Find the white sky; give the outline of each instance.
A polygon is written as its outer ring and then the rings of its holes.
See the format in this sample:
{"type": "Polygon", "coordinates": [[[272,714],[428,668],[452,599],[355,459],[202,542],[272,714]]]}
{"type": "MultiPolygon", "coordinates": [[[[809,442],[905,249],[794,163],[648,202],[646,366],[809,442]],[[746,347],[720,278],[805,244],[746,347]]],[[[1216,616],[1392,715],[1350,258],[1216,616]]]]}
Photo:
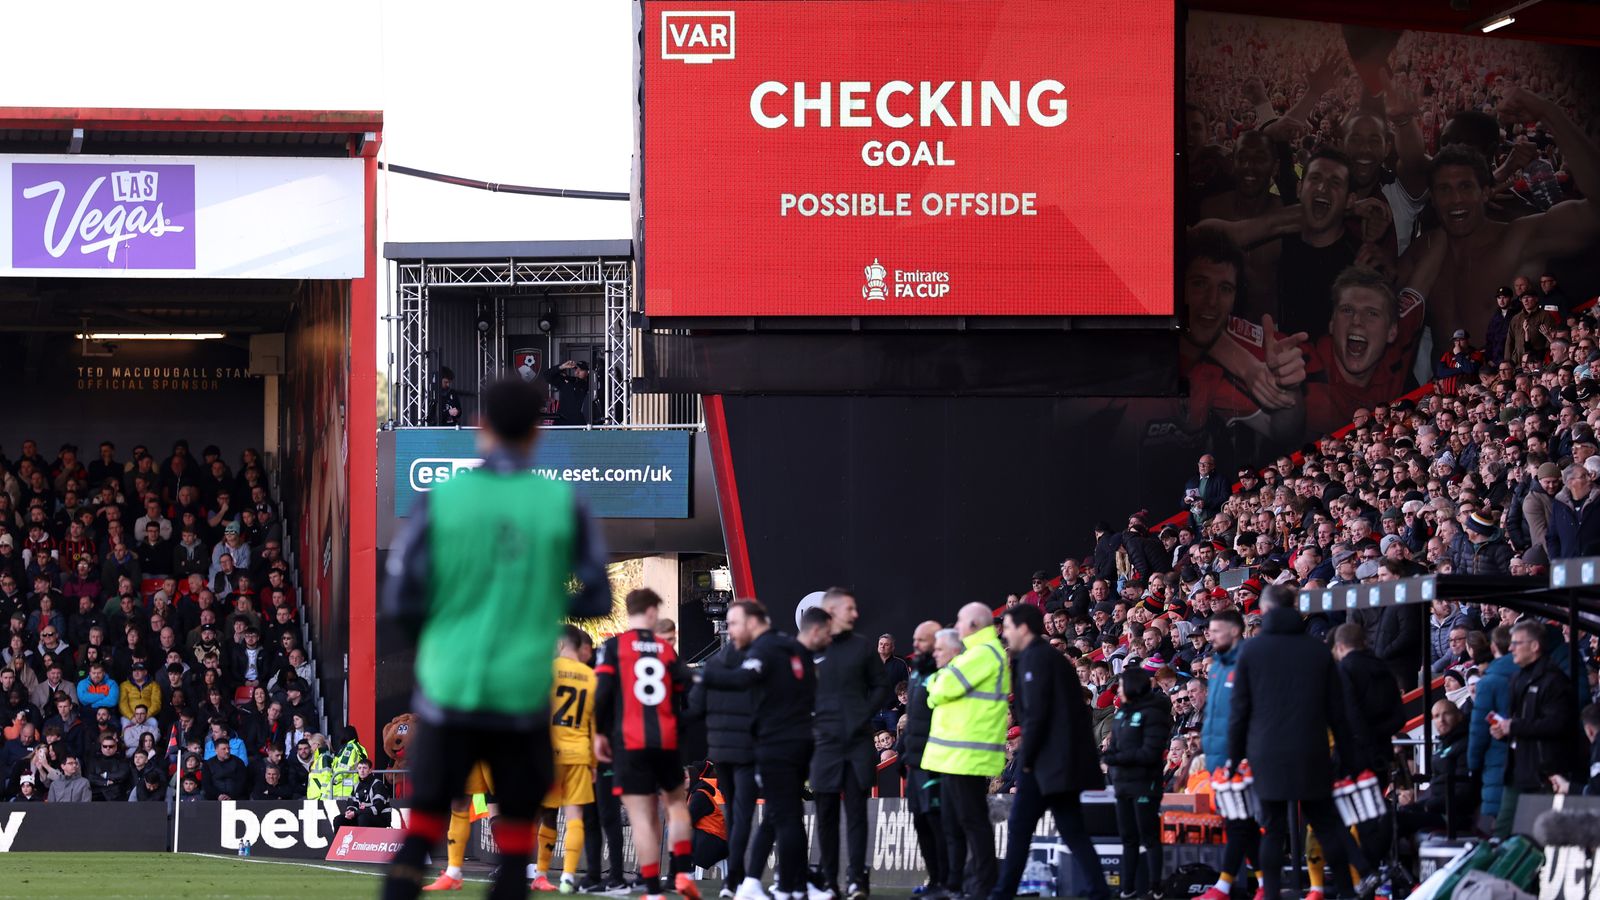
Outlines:
{"type": "MultiPolygon", "coordinates": [[[[7,51],[0,55],[0,106],[382,109],[385,120],[384,161],[497,182],[627,192],[632,140],[632,5],[626,0],[290,0],[253,8],[187,0],[129,5],[84,1],[7,5],[7,51]]],[[[392,175],[380,180],[379,241],[515,240],[625,238],[630,235],[627,202],[532,198],[488,193],[392,175]]],[[[380,359],[387,348],[387,328],[379,327],[380,359]]],[[[380,312],[387,307],[388,285],[381,283],[380,312]]]]}

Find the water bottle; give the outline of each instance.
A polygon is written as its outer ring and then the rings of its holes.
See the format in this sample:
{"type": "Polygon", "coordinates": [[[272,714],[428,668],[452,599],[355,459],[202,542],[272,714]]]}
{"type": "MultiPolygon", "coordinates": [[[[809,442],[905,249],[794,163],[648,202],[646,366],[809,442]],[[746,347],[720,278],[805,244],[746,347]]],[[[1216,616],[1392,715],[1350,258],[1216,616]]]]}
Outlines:
{"type": "Polygon", "coordinates": [[[1542,158],[1536,158],[1523,169],[1535,205],[1542,211],[1547,211],[1562,200],[1562,191],[1551,163],[1542,158]]]}
{"type": "Polygon", "coordinates": [[[238,846],[238,857],[249,857],[251,852],[251,842],[244,840],[240,840],[238,846]]]}
{"type": "Polygon", "coordinates": [[[1243,784],[1242,778],[1235,776],[1230,779],[1226,767],[1218,767],[1212,775],[1213,798],[1219,814],[1225,819],[1240,820],[1246,817],[1242,795],[1243,784]]]}
{"type": "Polygon", "coordinates": [[[1343,823],[1349,827],[1358,824],[1361,820],[1355,809],[1353,796],[1356,789],[1354,781],[1346,777],[1338,780],[1333,785],[1332,796],[1339,814],[1343,823]]]}
{"type": "Polygon", "coordinates": [[[1031,857],[1025,867],[1023,876],[1019,885],[1019,893],[1043,896],[1054,896],[1053,876],[1050,867],[1037,857],[1031,857]]]}
{"type": "Polygon", "coordinates": [[[1370,770],[1365,770],[1356,778],[1356,789],[1352,796],[1359,821],[1365,822],[1380,817],[1384,812],[1384,801],[1377,775],[1370,770]]]}

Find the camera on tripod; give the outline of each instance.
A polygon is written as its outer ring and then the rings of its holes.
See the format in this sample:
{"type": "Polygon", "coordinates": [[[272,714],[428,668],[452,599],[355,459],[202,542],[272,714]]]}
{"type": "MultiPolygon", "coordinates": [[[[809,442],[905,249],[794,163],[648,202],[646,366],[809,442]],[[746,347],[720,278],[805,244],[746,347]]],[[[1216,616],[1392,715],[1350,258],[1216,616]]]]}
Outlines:
{"type": "Polygon", "coordinates": [[[717,626],[719,634],[724,627],[728,611],[733,598],[733,586],[731,572],[728,567],[723,566],[694,574],[695,591],[704,613],[717,626]]]}

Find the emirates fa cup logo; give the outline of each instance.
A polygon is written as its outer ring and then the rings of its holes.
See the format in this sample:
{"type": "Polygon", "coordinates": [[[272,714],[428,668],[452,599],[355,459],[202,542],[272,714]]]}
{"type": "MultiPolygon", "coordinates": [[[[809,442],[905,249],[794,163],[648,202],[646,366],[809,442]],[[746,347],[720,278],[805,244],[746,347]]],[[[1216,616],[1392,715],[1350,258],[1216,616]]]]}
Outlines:
{"type": "Polygon", "coordinates": [[[885,278],[888,270],[875,258],[873,263],[864,268],[866,283],[862,290],[862,297],[867,300],[886,300],[886,287],[885,278]]]}

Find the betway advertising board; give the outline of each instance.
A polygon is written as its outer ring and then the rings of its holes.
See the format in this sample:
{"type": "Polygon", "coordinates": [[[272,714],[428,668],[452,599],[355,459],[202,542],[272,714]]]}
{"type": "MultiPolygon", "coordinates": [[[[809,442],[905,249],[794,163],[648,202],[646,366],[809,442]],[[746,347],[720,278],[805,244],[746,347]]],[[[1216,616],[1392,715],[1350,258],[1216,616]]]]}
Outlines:
{"type": "MultiPolygon", "coordinates": [[[[282,802],[260,801],[200,801],[182,804],[177,813],[177,850],[183,852],[237,854],[241,844],[249,844],[249,855],[323,860],[339,847],[341,823],[339,804],[331,799],[282,802]]],[[[391,825],[398,828],[403,824],[405,813],[399,809],[391,811],[391,825]]],[[[346,828],[353,841],[360,831],[346,828]]]]}
{"type": "Polygon", "coordinates": [[[1176,11],[1172,0],[1129,3],[1118,0],[801,0],[779,3],[751,0],[644,0],[642,30],[641,175],[635,183],[643,230],[643,288],[646,311],[651,316],[1172,315],[1173,306],[1176,11]]]}
{"type": "MultiPolygon", "coordinates": [[[[548,478],[570,484],[586,504],[591,515],[601,518],[687,518],[689,514],[690,436],[686,430],[570,430],[548,429],[539,434],[533,461],[533,470],[548,478]]],[[[395,432],[394,511],[397,518],[406,518],[420,498],[451,477],[482,464],[476,443],[478,429],[422,428],[395,432]]]]}
{"type": "Polygon", "coordinates": [[[363,165],[360,159],[42,155],[0,155],[0,275],[101,277],[264,278],[353,278],[363,276],[363,165]]]}
{"type": "Polygon", "coordinates": [[[167,807],[164,802],[80,803],[35,803],[0,803],[0,852],[44,852],[51,851],[82,852],[86,850],[125,852],[161,852],[167,849],[169,833],[167,807]]]}

